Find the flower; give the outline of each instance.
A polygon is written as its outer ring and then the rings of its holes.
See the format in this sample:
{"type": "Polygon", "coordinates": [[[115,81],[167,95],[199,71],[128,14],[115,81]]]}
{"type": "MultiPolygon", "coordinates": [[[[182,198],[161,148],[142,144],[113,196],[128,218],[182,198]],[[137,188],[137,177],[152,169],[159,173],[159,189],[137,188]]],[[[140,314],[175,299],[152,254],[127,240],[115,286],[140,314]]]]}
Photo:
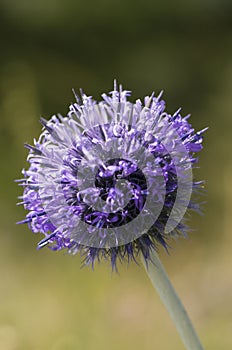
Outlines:
{"type": "Polygon", "coordinates": [[[153,95],[145,97],[144,104],[139,98],[134,104],[128,101],[129,91],[118,88],[115,82],[114,90],[109,95],[103,94],[102,101],[98,102],[81,92],[80,97],[75,94],[76,102],[70,105],[67,117],[53,115],[49,121],[41,119],[43,130],[38,140],[34,140],[34,145],[25,145],[29,150],[28,160],[30,169],[22,171],[24,178],[18,181],[24,188],[21,204],[29,211],[22,223],[28,223],[30,229],[36,233],[41,233],[45,236],[38,245],[38,249],[47,245],[53,250],[65,249],[72,254],[80,252],[84,258],[84,263],[94,265],[94,261],[109,257],[114,270],[117,260],[135,260],[140,252],[146,261],[150,259],[151,249],[157,249],[159,243],[167,250],[170,237],[185,235],[188,229],[183,220],[186,209],[198,210],[199,206],[192,196],[192,192],[198,192],[203,183],[192,180],[192,168],[198,159],[194,155],[202,149],[202,135],[205,129],[196,133],[188,121],[188,117],[182,117],[179,109],[173,116],[165,112],[165,103],[161,98],[162,92],[157,98],[153,95]]]}

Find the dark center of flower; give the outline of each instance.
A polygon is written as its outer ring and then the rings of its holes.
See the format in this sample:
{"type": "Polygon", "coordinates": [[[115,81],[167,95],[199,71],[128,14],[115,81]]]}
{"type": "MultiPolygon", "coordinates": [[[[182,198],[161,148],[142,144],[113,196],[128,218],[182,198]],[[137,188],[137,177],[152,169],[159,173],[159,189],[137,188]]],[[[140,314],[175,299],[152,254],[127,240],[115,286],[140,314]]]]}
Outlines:
{"type": "MultiPolygon", "coordinates": [[[[142,171],[134,164],[130,160],[120,159],[111,159],[104,163],[104,167],[100,166],[95,176],[95,187],[100,190],[99,195],[102,200],[109,203],[115,201],[117,196],[117,192],[119,192],[124,196],[123,190],[123,185],[126,181],[129,186],[125,186],[124,190],[126,189],[131,194],[127,203],[124,207],[111,212],[98,211],[94,207],[87,204],[81,195],[77,196],[75,202],[73,202],[73,195],[71,204],[82,208],[80,215],[81,220],[90,225],[100,228],[109,228],[118,227],[127,224],[139,215],[145,204],[147,192],[147,184],[146,179],[142,171]]],[[[74,190],[77,194],[78,189],[74,190]]]]}

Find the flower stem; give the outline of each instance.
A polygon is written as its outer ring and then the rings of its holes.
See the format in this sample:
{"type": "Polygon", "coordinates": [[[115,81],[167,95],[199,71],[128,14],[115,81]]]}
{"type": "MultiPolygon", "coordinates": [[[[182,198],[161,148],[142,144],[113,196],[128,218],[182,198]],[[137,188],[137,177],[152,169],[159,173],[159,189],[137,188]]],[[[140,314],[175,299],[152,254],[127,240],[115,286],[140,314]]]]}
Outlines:
{"type": "Polygon", "coordinates": [[[163,266],[158,256],[157,252],[154,249],[151,253],[151,261],[145,262],[144,258],[141,259],[147,273],[152,283],[159,295],[162,301],[169,313],[173,321],[187,350],[204,350],[197,335],[195,330],[183,305],[175,291],[163,266]]]}

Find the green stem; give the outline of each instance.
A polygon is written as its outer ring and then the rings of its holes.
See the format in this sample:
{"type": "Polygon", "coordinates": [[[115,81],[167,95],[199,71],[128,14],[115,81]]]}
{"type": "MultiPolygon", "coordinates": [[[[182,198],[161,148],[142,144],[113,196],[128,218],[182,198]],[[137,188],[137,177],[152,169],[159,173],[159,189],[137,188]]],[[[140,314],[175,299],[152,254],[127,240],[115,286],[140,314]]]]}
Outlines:
{"type": "Polygon", "coordinates": [[[146,262],[142,256],[142,262],[149,277],[152,283],[159,295],[162,301],[169,313],[173,321],[187,350],[204,350],[193,326],[183,305],[175,291],[163,266],[158,256],[157,252],[153,250],[151,256],[152,262],[146,262]]]}

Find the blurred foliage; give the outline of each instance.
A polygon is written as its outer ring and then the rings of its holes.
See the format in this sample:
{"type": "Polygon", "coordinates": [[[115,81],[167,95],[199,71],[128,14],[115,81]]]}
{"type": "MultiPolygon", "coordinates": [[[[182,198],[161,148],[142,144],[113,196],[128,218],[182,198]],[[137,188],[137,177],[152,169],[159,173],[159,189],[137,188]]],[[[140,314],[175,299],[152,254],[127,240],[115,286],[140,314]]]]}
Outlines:
{"type": "Polygon", "coordinates": [[[163,1],[141,0],[108,1],[40,0],[0,0],[0,150],[1,154],[0,193],[1,226],[0,231],[1,248],[0,261],[1,282],[0,289],[0,349],[9,350],[116,349],[183,349],[173,325],[149,283],[142,269],[137,266],[120,266],[120,276],[111,274],[108,264],[98,265],[94,274],[88,268],[80,270],[80,257],[70,257],[61,253],[53,253],[46,249],[38,252],[34,248],[41,237],[33,235],[26,226],[15,226],[15,222],[24,216],[23,208],[15,207],[16,197],[23,192],[13,182],[15,178],[20,178],[21,167],[26,167],[26,151],[23,147],[24,142],[32,143],[33,137],[38,137],[41,127],[38,120],[41,115],[48,118],[55,112],[67,113],[69,103],[74,100],[71,89],[83,88],[85,92],[99,98],[102,92],[111,91],[114,77],[126,88],[133,91],[132,100],[164,89],[164,98],[167,102],[167,110],[172,113],[182,105],[183,114],[192,113],[191,121],[196,128],[211,127],[205,136],[204,150],[200,156],[200,167],[195,173],[197,178],[206,180],[206,193],[203,217],[193,215],[191,224],[196,230],[187,241],[179,240],[168,256],[161,252],[164,261],[178,291],[188,309],[207,348],[214,350],[232,349],[231,329],[232,325],[231,231],[232,225],[231,213],[232,189],[231,139],[232,121],[231,114],[232,84],[232,2],[228,0],[163,1]]]}

